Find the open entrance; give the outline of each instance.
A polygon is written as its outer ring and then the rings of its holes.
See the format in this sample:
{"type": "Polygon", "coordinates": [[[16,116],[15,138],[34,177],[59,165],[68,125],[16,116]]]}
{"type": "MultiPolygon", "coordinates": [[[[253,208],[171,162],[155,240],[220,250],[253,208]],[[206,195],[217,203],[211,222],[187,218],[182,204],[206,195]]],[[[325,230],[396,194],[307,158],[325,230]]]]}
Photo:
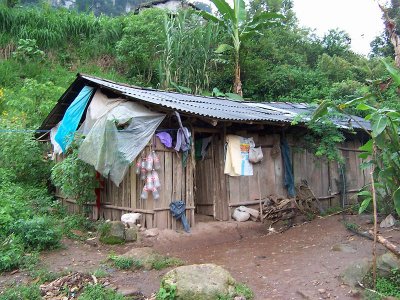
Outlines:
{"type": "Polygon", "coordinates": [[[223,134],[214,132],[212,133],[207,133],[197,132],[195,135],[196,147],[196,181],[194,202],[195,206],[196,222],[216,220],[228,220],[228,205],[226,189],[226,182],[224,172],[224,147],[223,134]]]}

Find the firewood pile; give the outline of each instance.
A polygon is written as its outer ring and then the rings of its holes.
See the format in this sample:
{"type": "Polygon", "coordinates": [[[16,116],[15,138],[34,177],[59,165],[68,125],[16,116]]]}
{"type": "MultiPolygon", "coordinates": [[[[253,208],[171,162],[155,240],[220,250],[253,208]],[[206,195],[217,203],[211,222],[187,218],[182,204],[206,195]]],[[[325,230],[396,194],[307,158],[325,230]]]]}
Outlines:
{"type": "Polygon", "coordinates": [[[263,220],[267,219],[275,222],[281,220],[286,220],[294,218],[297,215],[304,215],[309,213],[316,214],[320,213],[321,206],[319,201],[314,194],[306,182],[304,181],[296,186],[296,198],[290,198],[280,197],[275,195],[271,195],[267,197],[264,201],[263,208],[263,212],[262,216],[263,220]]]}
{"type": "Polygon", "coordinates": [[[77,299],[83,288],[88,285],[93,284],[106,284],[106,278],[98,279],[93,275],[86,274],[77,272],[61,277],[49,283],[44,284],[40,285],[40,288],[43,299],[62,300],[66,300],[77,299]]]}

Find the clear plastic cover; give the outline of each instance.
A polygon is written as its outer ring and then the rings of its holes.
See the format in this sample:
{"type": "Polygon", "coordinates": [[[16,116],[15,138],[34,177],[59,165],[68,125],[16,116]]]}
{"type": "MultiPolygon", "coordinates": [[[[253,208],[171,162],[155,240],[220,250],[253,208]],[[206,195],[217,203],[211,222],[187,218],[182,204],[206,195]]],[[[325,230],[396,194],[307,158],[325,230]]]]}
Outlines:
{"type": "Polygon", "coordinates": [[[130,165],[136,158],[148,143],[165,116],[164,114],[154,112],[137,103],[120,99],[109,99],[98,90],[95,95],[87,111],[85,122],[81,126],[80,131],[86,136],[81,145],[79,151],[79,158],[95,167],[104,177],[108,177],[118,186],[123,179],[130,165]]]}

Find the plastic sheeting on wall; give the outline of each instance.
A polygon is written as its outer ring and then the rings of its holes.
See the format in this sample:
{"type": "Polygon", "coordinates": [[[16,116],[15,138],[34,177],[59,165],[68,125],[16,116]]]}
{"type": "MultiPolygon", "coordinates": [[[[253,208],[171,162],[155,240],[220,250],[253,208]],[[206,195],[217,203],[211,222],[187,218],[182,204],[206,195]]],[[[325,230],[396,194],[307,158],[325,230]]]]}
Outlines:
{"type": "Polygon", "coordinates": [[[55,136],[55,140],[61,148],[63,153],[70,144],[74,138],[74,134],[77,128],[90,98],[93,92],[93,88],[85,85],[78,95],[71,104],[66,111],[55,136]]]}
{"type": "Polygon", "coordinates": [[[164,118],[164,114],[153,112],[141,105],[137,103],[120,99],[109,99],[98,90],[95,94],[88,109],[85,121],[79,130],[86,136],[79,149],[79,158],[95,167],[104,177],[109,177],[118,186],[123,179],[131,163],[145,147],[164,118]]]}
{"type": "Polygon", "coordinates": [[[56,156],[57,155],[62,153],[62,150],[60,146],[55,139],[55,137],[56,135],[61,122],[59,122],[56,126],[51,129],[50,134],[50,139],[52,146],[53,144],[53,149],[52,160],[54,160],[56,156]]]}

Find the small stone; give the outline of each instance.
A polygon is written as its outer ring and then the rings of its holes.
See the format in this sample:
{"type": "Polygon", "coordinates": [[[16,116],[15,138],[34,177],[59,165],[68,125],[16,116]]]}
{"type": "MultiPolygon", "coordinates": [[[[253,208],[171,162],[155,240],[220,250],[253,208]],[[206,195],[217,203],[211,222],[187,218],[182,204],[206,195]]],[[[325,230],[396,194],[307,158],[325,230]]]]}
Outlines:
{"type": "Polygon", "coordinates": [[[145,237],[154,237],[158,235],[159,234],[159,230],[156,228],[151,228],[153,229],[149,229],[145,231],[143,232],[145,233],[143,233],[145,237]]]}
{"type": "Polygon", "coordinates": [[[324,289],[318,289],[318,292],[322,294],[326,293],[326,290],[324,289]]]}
{"type": "Polygon", "coordinates": [[[393,226],[394,226],[395,222],[395,218],[390,214],[380,223],[380,227],[383,228],[389,228],[393,226]]]}
{"type": "Polygon", "coordinates": [[[334,251],[342,252],[347,253],[355,253],[356,251],[353,247],[347,244],[337,244],[333,246],[332,246],[331,250],[334,251]]]}
{"type": "Polygon", "coordinates": [[[130,289],[124,289],[120,290],[119,288],[118,292],[120,293],[125,297],[134,296],[138,294],[139,293],[138,289],[132,288],[130,289]]]}

